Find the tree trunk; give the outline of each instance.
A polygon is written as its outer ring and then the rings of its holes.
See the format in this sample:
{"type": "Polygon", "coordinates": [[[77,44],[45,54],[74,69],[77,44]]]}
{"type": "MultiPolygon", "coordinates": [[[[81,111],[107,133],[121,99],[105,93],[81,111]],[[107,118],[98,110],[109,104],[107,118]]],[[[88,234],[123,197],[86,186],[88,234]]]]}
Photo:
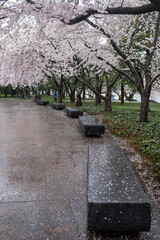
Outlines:
{"type": "Polygon", "coordinates": [[[70,100],[73,104],[75,101],[75,90],[73,91],[71,91],[69,95],[70,99],[70,100]]]}
{"type": "Polygon", "coordinates": [[[129,93],[128,101],[133,101],[133,99],[134,93],[130,94],[129,93]]]}
{"type": "Polygon", "coordinates": [[[7,99],[8,93],[7,88],[4,88],[5,99],[6,97],[7,99]]]}
{"type": "Polygon", "coordinates": [[[106,98],[105,105],[105,111],[107,111],[111,112],[112,111],[111,104],[111,86],[107,86],[106,98]]]}
{"type": "Polygon", "coordinates": [[[23,89],[22,91],[21,89],[20,93],[21,99],[24,99],[25,94],[23,89]]]}
{"type": "MultiPolygon", "coordinates": [[[[95,74],[95,90],[99,93],[100,93],[100,89],[98,85],[99,83],[99,75],[97,74],[95,74]]],[[[101,98],[99,96],[95,95],[95,105],[101,105],[101,98]]]]}
{"type": "Polygon", "coordinates": [[[14,94],[14,90],[12,89],[11,89],[11,96],[12,98],[14,94]]]}
{"type": "Polygon", "coordinates": [[[83,85],[83,99],[87,98],[86,97],[85,89],[85,85],[83,85]]]}
{"type": "Polygon", "coordinates": [[[63,92],[63,99],[65,99],[65,94],[66,96],[65,91],[65,89],[63,92]]]}
{"type": "Polygon", "coordinates": [[[140,122],[148,122],[148,117],[149,107],[149,103],[150,91],[146,92],[148,93],[145,92],[141,94],[141,101],[140,116],[140,122]]]}
{"type": "Polygon", "coordinates": [[[82,106],[82,104],[81,93],[79,94],[77,94],[77,100],[76,105],[77,107],[82,106]]]}
{"type": "Polygon", "coordinates": [[[122,81],[121,86],[121,104],[124,104],[124,85],[122,81]]]}
{"type": "Polygon", "coordinates": [[[31,98],[30,89],[29,87],[28,89],[28,98],[30,99],[31,98]]]}
{"type": "Polygon", "coordinates": [[[60,86],[58,89],[58,103],[62,103],[63,101],[63,88],[60,86]]]}
{"type": "Polygon", "coordinates": [[[95,98],[95,105],[101,105],[101,98],[100,97],[96,95],[95,98]]]}
{"type": "MultiPolygon", "coordinates": [[[[99,96],[95,95],[95,105],[101,105],[101,98],[99,96]]],[[[95,90],[99,93],[100,93],[100,91],[99,86],[96,86],[95,90]]]]}

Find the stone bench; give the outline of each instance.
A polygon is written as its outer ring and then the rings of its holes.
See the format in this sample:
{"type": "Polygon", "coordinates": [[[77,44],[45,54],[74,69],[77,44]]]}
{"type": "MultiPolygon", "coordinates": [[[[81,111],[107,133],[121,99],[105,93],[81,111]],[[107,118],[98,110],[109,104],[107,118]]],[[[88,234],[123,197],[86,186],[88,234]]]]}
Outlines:
{"type": "Polygon", "coordinates": [[[150,203],[147,196],[142,187],[135,174],[122,149],[116,144],[98,145],[93,144],[89,148],[89,157],[88,180],[88,229],[100,232],[130,232],[149,231],[151,224],[151,208],[150,203]]]}
{"type": "Polygon", "coordinates": [[[33,102],[34,102],[38,100],[41,100],[41,96],[39,95],[34,95],[32,96],[33,102]]]}
{"type": "Polygon", "coordinates": [[[66,106],[62,103],[51,103],[51,106],[55,109],[59,110],[63,110],[65,107],[66,106]]]}
{"type": "Polygon", "coordinates": [[[78,109],[79,108],[67,107],[69,108],[65,108],[65,110],[67,114],[68,117],[73,118],[78,118],[79,116],[83,116],[83,111],[78,109]]]}
{"type": "Polygon", "coordinates": [[[104,134],[105,130],[105,125],[100,122],[99,121],[95,116],[80,116],[79,119],[79,124],[82,131],[86,136],[101,136],[99,135],[104,134]]]}
{"type": "Polygon", "coordinates": [[[49,104],[49,101],[37,100],[35,102],[40,105],[45,105],[49,104]]]}
{"type": "Polygon", "coordinates": [[[19,95],[13,95],[14,98],[21,98],[21,96],[19,95]]]}

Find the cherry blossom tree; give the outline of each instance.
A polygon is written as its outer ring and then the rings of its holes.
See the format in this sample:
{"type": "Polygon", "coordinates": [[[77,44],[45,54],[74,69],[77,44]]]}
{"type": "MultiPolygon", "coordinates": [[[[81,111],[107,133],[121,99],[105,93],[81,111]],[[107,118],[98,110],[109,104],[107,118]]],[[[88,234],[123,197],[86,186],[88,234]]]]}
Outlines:
{"type": "MultiPolygon", "coordinates": [[[[136,51],[132,48],[128,54],[114,41],[110,33],[109,33],[103,28],[99,25],[94,23],[93,21],[87,20],[86,21],[94,28],[100,31],[105,36],[109,39],[110,39],[110,44],[116,53],[121,57],[124,62],[124,63],[130,70],[132,74],[132,76],[127,74],[123,71],[112,65],[113,68],[117,69],[117,71],[123,74],[129,78],[136,86],[141,96],[141,108],[140,121],[148,121],[149,98],[150,96],[151,88],[156,79],[160,77],[158,62],[159,60],[159,50],[158,43],[160,18],[159,13],[156,17],[155,24],[152,22],[154,24],[148,25],[145,24],[143,27],[144,32],[144,36],[146,31],[150,32],[148,39],[144,37],[143,38],[141,44],[140,42],[136,43],[141,46],[141,50],[137,51],[136,51]],[[140,75],[135,66],[135,61],[142,61],[144,69],[143,68],[143,73],[140,75]],[[144,43],[148,40],[150,43],[150,48],[144,43]],[[152,28],[153,28],[154,27],[153,34],[152,36],[151,29],[152,28]]],[[[150,20],[154,20],[152,18],[152,16],[150,20]]],[[[142,30],[141,33],[142,35],[142,30]]]]}
{"type": "MultiPolygon", "coordinates": [[[[62,19],[60,20],[69,25],[80,23],[84,20],[97,31],[99,31],[99,34],[105,36],[108,40],[112,49],[109,51],[113,52],[113,50],[116,52],[124,63],[124,66],[127,66],[131,70],[131,75],[126,74],[125,71],[119,70],[112,61],[107,61],[107,64],[120,73],[122,73],[130,79],[130,81],[134,82],[141,96],[141,110],[140,121],[148,121],[149,98],[152,85],[159,76],[159,71],[157,65],[154,61],[159,61],[157,46],[158,42],[159,26],[159,15],[157,18],[157,23],[152,15],[147,15],[147,17],[142,15],[141,20],[146,23],[143,25],[143,29],[139,25],[140,32],[149,31],[150,26],[152,29],[155,25],[154,31],[150,31],[150,35],[148,39],[151,43],[149,51],[143,43],[141,49],[141,53],[139,57],[134,50],[127,52],[122,49],[119,44],[124,35],[128,38],[128,42],[126,42],[126,45],[133,40],[132,36],[132,32],[134,31],[132,22],[135,21],[136,26],[136,18],[132,15],[128,17],[126,15],[124,18],[120,15],[127,14],[135,14],[146,13],[155,11],[159,11],[159,5],[158,1],[148,1],[147,5],[145,1],[115,1],[106,1],[104,4],[104,1],[89,1],[77,2],[71,1],[69,4],[68,1],[54,1],[54,6],[49,10],[48,5],[42,12],[46,11],[50,17],[62,19]],[[141,77],[136,69],[134,61],[134,54],[136,54],[136,58],[139,58],[139,61],[142,60],[144,68],[141,75],[141,77]],[[115,17],[111,19],[110,15],[120,14],[115,17]],[[129,31],[128,26],[132,27],[129,31]],[[155,75],[155,67],[157,72],[155,75]],[[150,22],[152,22],[152,27],[151,26],[150,22]]],[[[53,5],[53,1],[49,3],[53,5]]]]}

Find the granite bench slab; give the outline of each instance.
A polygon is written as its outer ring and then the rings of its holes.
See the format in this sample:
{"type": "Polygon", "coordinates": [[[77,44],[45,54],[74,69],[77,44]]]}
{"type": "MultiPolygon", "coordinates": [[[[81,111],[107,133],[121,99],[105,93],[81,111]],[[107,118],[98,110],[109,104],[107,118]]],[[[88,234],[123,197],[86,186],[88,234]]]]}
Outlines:
{"type": "Polygon", "coordinates": [[[65,109],[65,110],[67,114],[68,117],[73,118],[78,118],[79,116],[83,116],[83,111],[78,109],[79,108],[68,107],[66,108],[65,109]]]}
{"type": "Polygon", "coordinates": [[[61,110],[62,110],[66,107],[65,104],[61,103],[51,103],[51,105],[54,109],[61,110]]]}
{"type": "Polygon", "coordinates": [[[95,116],[80,116],[79,119],[79,124],[82,131],[86,136],[100,136],[100,135],[105,133],[105,125],[100,122],[95,116]]]}
{"type": "Polygon", "coordinates": [[[99,145],[89,145],[89,156],[88,179],[88,229],[100,232],[132,232],[149,231],[151,224],[151,206],[147,196],[142,187],[134,172],[123,151],[119,146],[115,144],[99,145]]]}
{"type": "Polygon", "coordinates": [[[49,104],[49,101],[37,100],[35,102],[40,105],[45,105],[49,104]]]}
{"type": "Polygon", "coordinates": [[[32,96],[33,102],[34,102],[38,100],[41,100],[41,96],[39,95],[34,95],[32,96]]]}

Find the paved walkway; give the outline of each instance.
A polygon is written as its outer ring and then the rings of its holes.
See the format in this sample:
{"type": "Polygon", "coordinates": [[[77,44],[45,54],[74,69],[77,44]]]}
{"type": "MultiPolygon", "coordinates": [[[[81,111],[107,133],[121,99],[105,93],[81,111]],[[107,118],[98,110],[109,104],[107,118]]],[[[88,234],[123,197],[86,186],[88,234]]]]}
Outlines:
{"type": "MultiPolygon", "coordinates": [[[[52,240],[72,240],[101,239],[99,236],[95,237],[91,236],[87,238],[86,234],[87,198],[87,172],[88,144],[99,144],[113,142],[111,137],[107,132],[102,138],[87,138],[81,133],[76,119],[71,119],[66,116],[65,112],[61,111],[57,111],[48,106],[43,107],[31,102],[15,101],[1,101],[0,102],[0,202],[0,240],[52,240]]],[[[150,233],[143,233],[139,235],[106,235],[103,239],[135,239],[156,240],[160,239],[160,224],[159,213],[155,204],[153,202],[153,213],[152,228],[150,233]]]]}

